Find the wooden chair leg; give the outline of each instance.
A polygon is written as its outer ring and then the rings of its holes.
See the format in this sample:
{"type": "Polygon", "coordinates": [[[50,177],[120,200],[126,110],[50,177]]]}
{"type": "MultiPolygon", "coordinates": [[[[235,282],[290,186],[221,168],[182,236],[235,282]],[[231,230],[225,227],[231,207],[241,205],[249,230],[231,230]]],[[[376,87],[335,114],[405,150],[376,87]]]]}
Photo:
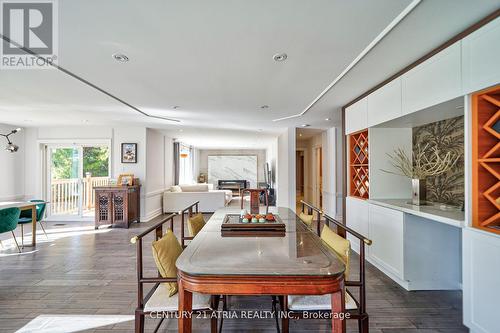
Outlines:
{"type": "Polygon", "coordinates": [[[365,318],[359,320],[359,332],[362,333],[368,333],[369,331],[369,319],[367,315],[365,318]]]}
{"type": "Polygon", "coordinates": [[[14,233],[14,231],[11,231],[16,245],[18,249],[18,252],[21,253],[21,250],[17,241],[16,237],[14,233]]]}
{"type": "Polygon", "coordinates": [[[279,314],[280,312],[278,308],[278,301],[276,296],[272,296],[272,312],[275,319],[276,327],[278,333],[280,333],[279,318],[279,314]]]}
{"type": "Polygon", "coordinates": [[[136,310],[135,317],[135,333],[144,333],[144,322],[145,318],[144,315],[137,311],[136,310]]]}

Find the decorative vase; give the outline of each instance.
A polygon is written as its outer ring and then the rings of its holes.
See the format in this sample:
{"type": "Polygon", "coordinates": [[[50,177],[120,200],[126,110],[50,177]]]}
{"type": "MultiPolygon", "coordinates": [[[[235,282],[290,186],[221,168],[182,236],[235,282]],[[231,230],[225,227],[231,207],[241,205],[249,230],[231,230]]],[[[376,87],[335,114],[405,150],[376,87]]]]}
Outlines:
{"type": "Polygon", "coordinates": [[[425,205],[426,203],[426,179],[412,179],[412,204],[415,205],[425,205]]]}

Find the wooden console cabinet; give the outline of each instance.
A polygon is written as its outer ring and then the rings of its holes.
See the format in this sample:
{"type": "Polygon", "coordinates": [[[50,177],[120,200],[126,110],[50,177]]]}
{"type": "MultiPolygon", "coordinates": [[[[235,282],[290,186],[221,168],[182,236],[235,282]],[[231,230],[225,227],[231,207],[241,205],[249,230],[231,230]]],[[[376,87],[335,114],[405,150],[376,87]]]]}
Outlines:
{"type": "Polygon", "coordinates": [[[134,185],[132,186],[113,186],[95,187],[95,229],[104,224],[108,225],[110,224],[114,227],[119,227],[128,228],[131,222],[135,221],[139,222],[140,212],[140,185],[134,185]]]}

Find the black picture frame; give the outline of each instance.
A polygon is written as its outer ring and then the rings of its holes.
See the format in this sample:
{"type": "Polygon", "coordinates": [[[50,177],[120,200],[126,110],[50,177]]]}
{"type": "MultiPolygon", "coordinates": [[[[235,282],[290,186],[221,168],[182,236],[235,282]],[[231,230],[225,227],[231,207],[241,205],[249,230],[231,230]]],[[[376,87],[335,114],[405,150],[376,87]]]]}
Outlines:
{"type": "Polygon", "coordinates": [[[137,163],[137,143],[122,143],[121,146],[121,163],[137,163]]]}

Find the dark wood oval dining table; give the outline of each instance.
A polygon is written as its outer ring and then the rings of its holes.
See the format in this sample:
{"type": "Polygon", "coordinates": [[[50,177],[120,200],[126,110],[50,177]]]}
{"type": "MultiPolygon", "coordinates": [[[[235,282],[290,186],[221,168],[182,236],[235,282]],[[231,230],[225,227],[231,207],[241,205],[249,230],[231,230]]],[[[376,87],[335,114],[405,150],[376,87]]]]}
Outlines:
{"type": "MultiPolygon", "coordinates": [[[[179,291],[179,314],[188,314],[192,309],[192,292],[214,295],[318,295],[331,294],[332,304],[332,332],[345,332],[345,321],[341,315],[344,311],[344,275],[345,265],[314,232],[307,228],[293,211],[287,208],[270,208],[286,225],[285,237],[263,237],[259,236],[225,237],[221,236],[221,226],[226,214],[238,214],[240,209],[227,207],[215,212],[200,232],[181,254],[176,263],[178,271],[179,291]]],[[[178,324],[180,333],[190,333],[192,328],[192,318],[187,315],[180,315],[178,324]]]]}

